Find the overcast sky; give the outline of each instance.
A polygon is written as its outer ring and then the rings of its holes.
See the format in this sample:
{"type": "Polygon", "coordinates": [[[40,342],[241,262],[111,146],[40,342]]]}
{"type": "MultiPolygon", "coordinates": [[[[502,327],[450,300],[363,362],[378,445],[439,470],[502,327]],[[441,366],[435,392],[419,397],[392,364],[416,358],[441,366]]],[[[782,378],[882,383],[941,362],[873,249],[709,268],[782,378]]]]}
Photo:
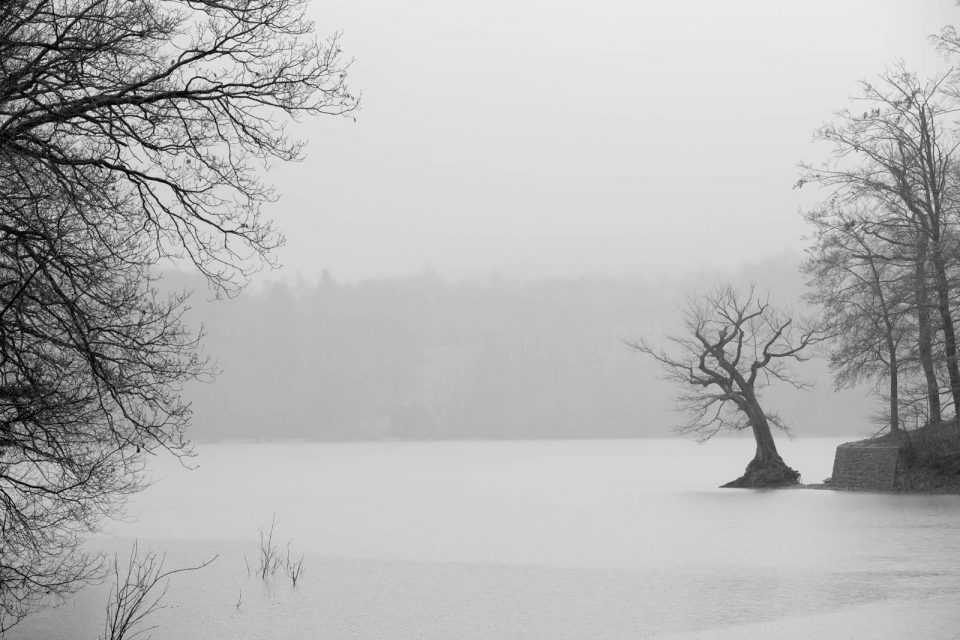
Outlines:
{"type": "Polygon", "coordinates": [[[268,210],[289,238],[279,255],[287,274],[315,278],[325,267],[338,279],[404,275],[430,268],[444,277],[612,275],[665,273],[727,267],[802,248],[805,230],[797,212],[807,194],[793,191],[798,162],[823,157],[811,139],[813,130],[849,101],[859,79],[870,78],[899,56],[916,69],[929,71],[943,65],[926,38],[945,24],[960,21],[960,10],[952,0],[806,0],[790,1],[758,0],[491,0],[477,1],[313,0],[311,11],[321,34],[342,30],[342,47],[353,58],[351,88],[363,94],[357,121],[322,117],[298,129],[310,142],[306,162],[272,169],[270,176],[283,198],[268,210]]]}

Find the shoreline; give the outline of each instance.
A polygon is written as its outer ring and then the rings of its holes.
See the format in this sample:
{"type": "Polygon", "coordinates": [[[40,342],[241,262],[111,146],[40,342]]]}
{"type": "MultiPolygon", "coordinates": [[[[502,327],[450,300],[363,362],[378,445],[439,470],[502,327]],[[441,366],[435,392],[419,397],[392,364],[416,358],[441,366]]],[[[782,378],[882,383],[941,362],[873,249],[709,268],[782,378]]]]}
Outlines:
{"type": "Polygon", "coordinates": [[[893,495],[960,495],[960,486],[949,486],[926,489],[897,489],[893,490],[875,489],[852,487],[842,487],[828,483],[800,483],[802,484],[782,487],[772,487],[771,489],[799,490],[808,489],[806,490],[833,491],[840,493],[871,493],[893,495]]]}

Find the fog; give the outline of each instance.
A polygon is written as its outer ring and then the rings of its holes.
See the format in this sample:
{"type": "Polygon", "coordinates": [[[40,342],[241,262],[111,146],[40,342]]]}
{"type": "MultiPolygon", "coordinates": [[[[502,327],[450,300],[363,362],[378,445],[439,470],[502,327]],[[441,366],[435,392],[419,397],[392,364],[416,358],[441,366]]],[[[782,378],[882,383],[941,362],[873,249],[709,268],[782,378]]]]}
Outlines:
{"type": "Polygon", "coordinates": [[[871,78],[899,57],[922,73],[944,65],[926,38],[956,18],[952,0],[812,2],[661,0],[545,3],[533,0],[454,3],[430,0],[409,5],[376,0],[360,3],[337,0],[311,6],[319,33],[342,31],[342,49],[356,59],[349,72],[352,88],[362,94],[362,109],[351,119],[315,118],[290,132],[309,143],[304,163],[271,167],[269,175],[281,197],[268,211],[289,238],[279,257],[289,278],[301,273],[309,282],[327,268],[338,281],[415,275],[429,266],[444,278],[484,278],[495,272],[507,277],[659,276],[701,269],[727,269],[805,247],[805,228],[797,211],[820,198],[815,192],[793,190],[799,161],[818,162],[825,151],[811,142],[813,130],[849,103],[859,80],[871,78]]]}
{"type": "Polygon", "coordinates": [[[947,414],[960,411],[960,369],[954,332],[959,285],[955,94],[941,104],[911,82],[861,111],[853,97],[890,64],[926,76],[947,70],[930,37],[960,17],[956,0],[412,0],[237,0],[37,0],[0,3],[0,302],[2,445],[0,449],[0,636],[13,640],[109,637],[480,639],[492,638],[722,640],[753,638],[956,638],[960,620],[960,495],[960,475],[960,439],[947,414]],[[822,303],[842,322],[807,324],[823,311],[808,306],[802,265],[811,247],[822,303]],[[816,229],[806,223],[832,182],[847,185],[848,201],[816,229]],[[849,107],[857,112],[849,140],[815,143],[814,132],[849,107]],[[826,347],[847,358],[841,371],[888,387],[835,390],[826,347]],[[829,155],[868,158],[842,177],[815,173],[829,155]],[[658,353],[673,336],[689,340],[691,359],[658,353]],[[729,283],[758,297],[696,297],[729,283]],[[683,308],[699,299],[705,312],[684,327],[683,308]],[[688,431],[712,442],[702,447],[675,434],[689,416],[688,431]]]}
{"type": "MultiPolygon", "coordinates": [[[[666,437],[679,420],[673,400],[676,388],[662,379],[657,365],[625,344],[643,337],[656,343],[679,330],[679,308],[687,294],[714,287],[722,277],[771,292],[771,300],[805,314],[800,302],[803,286],[796,254],[786,254],[723,274],[691,274],[673,279],[583,277],[520,281],[501,278],[446,281],[430,270],[412,276],[341,283],[328,274],[315,281],[276,282],[253,289],[236,300],[205,302],[203,284],[169,273],[165,283],[200,285],[189,321],[206,329],[205,348],[222,370],[214,383],[191,387],[195,416],[191,434],[196,440],[345,440],[390,439],[666,437]]],[[[782,413],[798,435],[872,434],[869,417],[875,406],[860,392],[834,393],[824,362],[813,362],[798,371],[816,386],[809,392],[771,388],[764,396],[771,408],[782,413]]]]}
{"type": "MultiPolygon", "coordinates": [[[[594,3],[490,2],[468,5],[429,1],[410,6],[376,2],[327,2],[311,7],[319,32],[342,31],[341,45],[352,55],[351,84],[362,91],[362,109],[349,119],[317,118],[290,130],[309,144],[304,162],[268,168],[280,198],[266,210],[288,237],[277,256],[284,268],[260,275],[240,299],[208,304],[202,281],[187,282],[199,290],[191,320],[206,327],[206,347],[223,371],[214,384],[190,388],[196,414],[192,434],[197,439],[557,438],[663,436],[678,422],[670,388],[653,363],[626,347],[625,340],[659,338],[678,329],[678,307],[688,293],[711,287],[725,274],[741,284],[756,280],[783,304],[800,305],[804,287],[797,270],[809,233],[798,213],[824,194],[793,189],[799,161],[819,162],[825,152],[811,142],[813,130],[847,104],[857,85],[899,58],[923,73],[943,65],[927,38],[954,18],[953,2],[724,2],[657,0],[594,3]]],[[[770,390],[764,399],[802,434],[871,433],[869,389],[836,394],[822,359],[804,372],[816,385],[810,393],[770,390]]]]}

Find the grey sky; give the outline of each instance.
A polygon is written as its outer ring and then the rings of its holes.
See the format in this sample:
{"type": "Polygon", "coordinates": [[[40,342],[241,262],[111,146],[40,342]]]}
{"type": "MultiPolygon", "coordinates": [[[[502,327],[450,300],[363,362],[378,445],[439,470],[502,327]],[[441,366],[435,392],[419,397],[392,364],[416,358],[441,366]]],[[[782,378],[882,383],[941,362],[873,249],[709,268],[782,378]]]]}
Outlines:
{"type": "Polygon", "coordinates": [[[355,58],[351,85],[364,95],[357,121],[322,118],[298,129],[311,142],[307,161],[273,170],[270,177],[284,196],[269,212],[288,235],[288,245],[279,255],[288,273],[314,278],[324,267],[343,279],[406,274],[430,267],[443,276],[460,277],[649,273],[731,266],[787,250],[801,251],[804,228],[796,212],[806,194],[792,191],[798,160],[816,160],[821,152],[810,140],[814,128],[847,103],[857,80],[873,76],[898,56],[922,71],[942,65],[926,37],[960,15],[952,0],[903,1],[643,0],[518,0],[397,2],[385,0],[314,0],[311,10],[320,33],[343,30],[342,48],[355,58]]]}

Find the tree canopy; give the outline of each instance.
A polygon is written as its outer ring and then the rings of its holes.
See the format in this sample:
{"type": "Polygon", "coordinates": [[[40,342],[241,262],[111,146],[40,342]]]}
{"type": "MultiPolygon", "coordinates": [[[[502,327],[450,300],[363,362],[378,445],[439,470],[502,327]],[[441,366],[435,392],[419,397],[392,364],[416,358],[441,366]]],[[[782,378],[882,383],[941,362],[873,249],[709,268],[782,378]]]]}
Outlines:
{"type": "Polygon", "coordinates": [[[872,379],[890,402],[885,418],[893,432],[900,427],[900,413],[923,415],[922,422],[939,422],[943,412],[941,396],[949,398],[956,416],[960,416],[960,368],[955,325],[958,282],[957,259],[960,187],[957,151],[960,139],[956,123],[958,109],[957,78],[949,71],[925,80],[898,64],[881,74],[874,82],[864,82],[856,110],[848,109],[818,131],[818,138],[832,145],[832,157],[822,168],[807,166],[798,184],[815,183],[829,190],[826,202],[807,216],[817,230],[806,268],[812,283],[811,300],[821,304],[835,330],[831,355],[839,385],[872,379]]]}
{"type": "Polygon", "coordinates": [[[300,0],[13,0],[0,4],[0,519],[0,630],[14,624],[44,598],[69,591],[97,571],[97,559],[78,552],[82,537],[122,506],[122,497],[140,488],[144,456],[159,450],[190,455],[185,432],[191,409],[179,396],[183,383],[211,372],[184,323],[185,294],[159,295],[154,280],[157,265],[187,260],[220,292],[235,293],[250,272],[261,267],[283,238],[261,214],[261,206],[276,196],[260,177],[265,162],[300,158],[304,144],[286,136],[287,123],[302,115],[347,115],[359,104],[346,85],[346,68],[336,35],[319,44],[300,0]]]}

